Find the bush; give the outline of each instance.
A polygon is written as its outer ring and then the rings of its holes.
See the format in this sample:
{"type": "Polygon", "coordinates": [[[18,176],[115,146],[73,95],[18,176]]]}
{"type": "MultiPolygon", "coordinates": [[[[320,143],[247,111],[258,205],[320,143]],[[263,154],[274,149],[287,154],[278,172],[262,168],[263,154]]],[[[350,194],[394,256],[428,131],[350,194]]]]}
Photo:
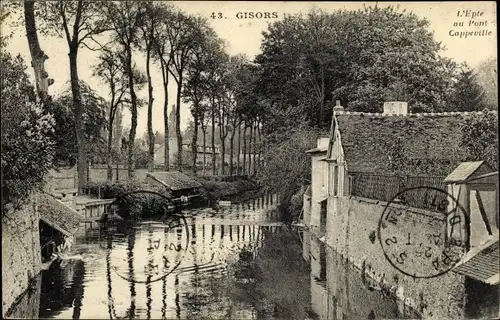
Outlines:
{"type": "Polygon", "coordinates": [[[302,124],[296,124],[295,128],[286,128],[286,130],[274,132],[266,137],[265,149],[264,156],[266,160],[265,165],[258,174],[259,180],[266,187],[269,192],[279,194],[280,198],[280,208],[284,215],[289,215],[292,196],[299,191],[305,180],[310,179],[311,169],[311,161],[310,156],[304,152],[315,147],[315,142],[319,132],[302,124]]]}
{"type": "Polygon", "coordinates": [[[108,199],[117,197],[119,195],[129,192],[139,190],[141,189],[141,183],[136,180],[126,180],[124,181],[111,181],[93,182],[89,182],[84,189],[84,193],[92,197],[97,197],[103,199],[108,199]]]}
{"type": "MultiPolygon", "coordinates": [[[[118,211],[119,215],[126,219],[133,217],[137,219],[149,217],[163,213],[168,206],[170,202],[157,195],[145,193],[137,193],[121,198],[117,201],[118,211]]],[[[145,185],[136,180],[126,180],[124,181],[117,181],[89,182],[84,189],[85,193],[92,197],[99,197],[102,199],[109,199],[116,198],[126,193],[142,190],[153,191],[161,194],[171,199],[170,193],[164,187],[153,185],[145,185]]]]}
{"type": "Polygon", "coordinates": [[[2,98],[1,109],[1,132],[2,136],[1,143],[2,197],[2,205],[10,203],[18,208],[34,190],[42,187],[46,175],[52,167],[52,162],[54,155],[54,143],[51,137],[54,131],[54,121],[52,115],[44,112],[41,102],[37,100],[34,89],[29,80],[24,62],[20,56],[14,57],[4,50],[3,46],[0,42],[0,55],[2,74],[2,81],[0,81],[0,94],[2,98]]]}
{"type": "Polygon", "coordinates": [[[259,185],[255,182],[247,177],[233,176],[205,176],[203,177],[193,177],[203,185],[202,192],[204,197],[211,200],[215,200],[220,199],[224,200],[228,199],[232,196],[242,193],[246,191],[258,189],[259,185]]]}

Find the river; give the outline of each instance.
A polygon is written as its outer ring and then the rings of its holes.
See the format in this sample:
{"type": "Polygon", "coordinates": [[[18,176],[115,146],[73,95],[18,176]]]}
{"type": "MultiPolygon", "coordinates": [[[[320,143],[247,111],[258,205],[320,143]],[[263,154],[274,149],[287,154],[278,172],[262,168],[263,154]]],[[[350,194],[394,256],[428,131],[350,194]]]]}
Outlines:
{"type": "Polygon", "coordinates": [[[15,317],[62,319],[150,318],[155,319],[337,319],[414,318],[418,315],[362,277],[359,272],[349,267],[332,251],[308,232],[290,228],[279,222],[272,199],[266,197],[245,203],[217,209],[205,208],[186,211],[182,218],[156,220],[104,229],[95,224],[83,224],[76,236],[71,255],[54,263],[49,270],[43,271],[39,279],[11,315],[15,317]]]}

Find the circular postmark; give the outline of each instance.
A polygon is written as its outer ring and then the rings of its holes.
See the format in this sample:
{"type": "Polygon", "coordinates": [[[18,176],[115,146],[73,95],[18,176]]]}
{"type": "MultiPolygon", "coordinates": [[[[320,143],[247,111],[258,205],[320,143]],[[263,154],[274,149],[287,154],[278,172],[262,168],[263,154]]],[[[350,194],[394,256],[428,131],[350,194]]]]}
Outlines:
{"type": "Polygon", "coordinates": [[[141,222],[127,228],[125,234],[121,233],[111,234],[108,235],[108,243],[113,244],[108,246],[108,252],[111,269],[119,276],[127,281],[137,283],[151,283],[162,279],[176,270],[181,263],[188,249],[190,242],[189,226],[185,218],[181,215],[174,214],[157,221],[141,222]]]}
{"type": "Polygon", "coordinates": [[[451,270],[463,257],[466,252],[466,246],[468,242],[468,216],[464,209],[454,197],[443,190],[432,187],[414,187],[398,192],[386,206],[379,221],[377,232],[379,241],[385,256],[392,266],[404,274],[416,278],[430,278],[439,276],[451,270]]]}

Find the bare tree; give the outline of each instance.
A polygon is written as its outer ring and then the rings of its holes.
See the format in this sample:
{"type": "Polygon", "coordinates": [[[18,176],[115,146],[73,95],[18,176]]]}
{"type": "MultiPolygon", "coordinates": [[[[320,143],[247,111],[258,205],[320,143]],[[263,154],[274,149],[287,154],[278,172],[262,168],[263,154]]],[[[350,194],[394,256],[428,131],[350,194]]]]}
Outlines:
{"type": "Polygon", "coordinates": [[[158,29],[161,28],[160,24],[163,19],[167,18],[165,13],[164,6],[158,3],[151,1],[144,2],[145,11],[141,18],[141,23],[139,24],[142,32],[142,41],[140,41],[141,49],[146,53],[146,73],[148,88],[148,102],[147,125],[147,130],[148,136],[146,141],[148,142],[148,171],[154,171],[154,134],[152,126],[152,114],[154,98],[153,93],[153,88],[151,74],[151,65],[153,56],[158,50],[158,46],[154,45],[160,41],[155,41],[155,37],[158,36],[158,29]]]}
{"type": "Polygon", "coordinates": [[[171,47],[173,51],[172,66],[169,71],[177,84],[176,109],[176,132],[178,148],[177,159],[178,170],[182,170],[183,163],[182,154],[182,136],[180,126],[180,105],[186,67],[191,60],[193,51],[201,39],[201,34],[200,26],[203,22],[202,18],[195,17],[186,15],[180,11],[173,15],[173,16],[167,32],[171,47]]]}
{"type": "Polygon", "coordinates": [[[107,1],[102,6],[102,11],[110,25],[113,41],[121,46],[125,56],[124,66],[128,81],[129,92],[131,100],[130,106],[131,110],[131,126],[129,134],[128,163],[128,174],[129,178],[133,178],[135,165],[133,147],[136,135],[137,121],[138,100],[135,90],[135,78],[133,68],[133,46],[138,42],[138,34],[140,29],[141,17],[144,13],[144,8],[139,2],[129,1],[107,1]]]}
{"type": "Polygon", "coordinates": [[[112,50],[105,48],[98,58],[99,62],[94,68],[94,74],[102,79],[109,87],[109,91],[111,98],[109,102],[107,126],[108,133],[107,142],[107,177],[108,181],[111,181],[113,176],[112,166],[113,160],[113,134],[114,124],[118,108],[125,102],[127,102],[126,96],[128,85],[123,66],[124,58],[120,51],[116,50],[112,50]]]}
{"type": "Polygon", "coordinates": [[[163,17],[155,30],[156,32],[153,38],[156,52],[156,57],[160,63],[162,77],[164,96],[163,114],[164,118],[164,162],[165,170],[169,171],[170,167],[169,146],[170,129],[169,126],[168,95],[169,74],[174,55],[174,51],[171,45],[172,44],[168,35],[167,31],[170,27],[169,24],[173,18],[171,10],[164,1],[160,7],[156,9],[162,12],[159,14],[163,17]]]}

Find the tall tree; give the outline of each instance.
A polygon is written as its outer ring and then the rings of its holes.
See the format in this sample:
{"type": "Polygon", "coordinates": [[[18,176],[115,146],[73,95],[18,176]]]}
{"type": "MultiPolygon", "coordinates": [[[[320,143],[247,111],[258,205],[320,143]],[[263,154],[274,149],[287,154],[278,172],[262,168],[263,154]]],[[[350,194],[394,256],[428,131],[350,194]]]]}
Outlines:
{"type": "Polygon", "coordinates": [[[384,101],[396,82],[400,82],[404,85],[412,112],[433,111],[442,111],[446,106],[446,98],[451,82],[451,76],[455,66],[450,60],[440,56],[441,46],[427,28],[429,22],[411,13],[403,12],[391,6],[385,8],[371,7],[356,11],[338,11],[327,13],[318,10],[314,10],[305,15],[293,15],[272,23],[264,34],[262,45],[262,53],[255,58],[261,69],[260,90],[262,98],[268,100],[273,114],[278,115],[287,109],[298,111],[291,114],[293,119],[277,118],[266,116],[265,123],[269,130],[275,130],[285,122],[298,122],[301,115],[305,114],[309,125],[327,129],[331,119],[331,113],[324,110],[325,102],[337,99],[341,100],[343,105],[350,110],[370,112],[380,112],[384,101]]]}
{"type": "Polygon", "coordinates": [[[153,37],[156,56],[160,63],[162,77],[164,97],[163,113],[164,123],[164,158],[165,170],[169,171],[170,167],[169,146],[170,129],[169,124],[168,97],[169,96],[168,89],[170,70],[174,55],[174,51],[171,45],[176,43],[170,40],[168,32],[169,28],[174,16],[171,9],[165,2],[161,2],[161,6],[156,9],[162,12],[160,14],[163,18],[157,26],[155,36],[153,37]]]}
{"type": "Polygon", "coordinates": [[[113,176],[112,166],[113,160],[113,141],[114,124],[117,112],[117,110],[123,103],[128,101],[126,97],[128,86],[128,82],[124,73],[124,64],[125,58],[118,49],[112,50],[105,48],[98,57],[98,63],[94,68],[94,75],[98,76],[102,81],[108,85],[110,96],[109,106],[107,112],[107,128],[108,132],[107,139],[107,177],[110,182],[113,176]]]}
{"type": "Polygon", "coordinates": [[[242,171],[243,175],[249,174],[246,167],[247,151],[247,133],[248,123],[245,119],[243,133],[243,154],[242,167],[242,171]]]}
{"type": "Polygon", "coordinates": [[[451,95],[448,102],[450,111],[477,111],[481,110],[486,106],[484,102],[484,92],[482,88],[479,84],[475,72],[465,63],[461,65],[461,66],[455,81],[451,90],[451,95]]]}
{"type": "Polygon", "coordinates": [[[479,85],[481,86],[484,92],[484,101],[486,105],[489,109],[498,110],[498,74],[497,59],[492,57],[491,57],[480,63],[476,69],[476,74],[479,85]]]}
{"type": "Polygon", "coordinates": [[[207,144],[206,137],[207,133],[208,125],[210,121],[210,116],[209,112],[210,110],[208,104],[204,104],[201,108],[205,112],[200,113],[200,126],[202,130],[203,150],[203,175],[206,175],[206,166],[207,144]]]}
{"type": "Polygon", "coordinates": [[[161,27],[160,24],[161,20],[166,18],[164,14],[163,6],[152,1],[144,2],[145,11],[141,18],[140,26],[142,33],[142,41],[140,42],[141,48],[146,53],[146,72],[148,87],[148,103],[147,124],[148,140],[147,138],[148,146],[148,171],[154,171],[154,134],[152,126],[152,115],[154,98],[153,93],[153,89],[151,73],[151,65],[153,57],[155,53],[155,38],[158,34],[157,29],[161,27]]]}
{"type": "Polygon", "coordinates": [[[192,166],[193,174],[197,175],[197,164],[198,130],[204,119],[206,111],[206,104],[202,102],[208,98],[207,81],[208,68],[211,67],[210,60],[218,48],[218,40],[214,31],[207,26],[201,25],[202,30],[198,44],[193,50],[192,57],[188,64],[186,74],[187,80],[183,92],[184,101],[191,104],[190,109],[193,120],[193,132],[191,144],[192,154],[192,166]]]}
{"type": "MultiPolygon", "coordinates": [[[[73,98],[73,108],[78,149],[78,162],[77,166],[78,174],[78,188],[80,193],[87,180],[87,149],[83,125],[83,118],[84,108],[82,104],[79,75],[78,74],[78,54],[81,46],[89,47],[88,41],[92,41],[96,42],[95,36],[102,33],[106,30],[105,25],[98,12],[99,5],[100,1],[65,1],[59,0],[50,2],[38,3],[40,10],[34,12],[38,13],[38,18],[42,20],[41,29],[41,33],[54,35],[65,38],[69,51],[70,79],[73,98]]],[[[43,70],[43,61],[47,58],[40,49],[36,37],[36,28],[34,28],[33,1],[25,1],[25,18],[27,25],[27,32],[31,50],[34,61],[33,65],[35,69],[36,78],[45,77],[43,70]]],[[[46,91],[42,88],[46,84],[42,84],[39,90],[46,91]]]]}
{"type": "Polygon", "coordinates": [[[176,132],[178,149],[177,156],[177,165],[179,170],[182,170],[183,163],[182,154],[182,136],[180,128],[180,107],[182,91],[184,83],[184,78],[187,65],[192,58],[192,54],[194,49],[200,40],[201,31],[199,26],[203,23],[203,19],[187,15],[181,12],[177,12],[172,18],[173,18],[167,31],[171,47],[173,51],[172,66],[170,73],[173,77],[177,85],[176,108],[176,132]]]}
{"type": "Polygon", "coordinates": [[[124,66],[128,81],[129,92],[131,101],[130,105],[131,111],[131,124],[128,141],[130,145],[128,149],[128,175],[131,179],[134,174],[134,152],[132,147],[135,140],[137,124],[138,100],[135,89],[135,82],[133,56],[133,46],[137,44],[139,31],[140,31],[141,19],[145,9],[139,2],[131,1],[109,1],[102,4],[101,9],[107,20],[112,31],[112,40],[121,46],[125,56],[124,66]]]}
{"type": "Polygon", "coordinates": [[[230,126],[231,130],[230,159],[230,174],[232,174],[233,160],[232,155],[234,152],[234,138],[238,130],[237,165],[239,169],[240,161],[239,156],[241,148],[241,124],[247,119],[254,116],[256,109],[258,94],[255,89],[258,76],[256,68],[249,62],[247,57],[243,56],[235,57],[236,61],[237,61],[233,70],[233,77],[230,82],[233,88],[233,99],[235,104],[232,108],[230,126]]]}
{"type": "MultiPolygon", "coordinates": [[[[101,163],[107,156],[104,134],[106,127],[106,113],[108,104],[103,97],[102,97],[85,82],[80,81],[80,92],[82,100],[83,112],[83,134],[87,142],[88,158],[92,163],[101,163]]],[[[74,129],[75,123],[75,119],[73,115],[73,96],[71,88],[66,88],[61,95],[56,97],[50,105],[48,111],[54,115],[55,122],[55,132],[54,139],[56,143],[56,155],[55,164],[61,166],[73,166],[78,160],[78,152],[77,137],[74,129]]]]}

